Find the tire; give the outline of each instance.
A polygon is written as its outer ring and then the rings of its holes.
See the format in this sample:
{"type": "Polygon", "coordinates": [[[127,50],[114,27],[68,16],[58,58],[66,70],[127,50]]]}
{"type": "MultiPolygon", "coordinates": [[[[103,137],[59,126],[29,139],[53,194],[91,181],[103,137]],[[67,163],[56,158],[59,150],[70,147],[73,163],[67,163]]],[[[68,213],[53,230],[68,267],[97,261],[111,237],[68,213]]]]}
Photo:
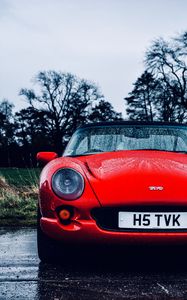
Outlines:
{"type": "Polygon", "coordinates": [[[61,259],[63,254],[63,248],[61,244],[55,240],[54,240],[50,238],[44,233],[43,232],[40,226],[40,223],[41,215],[39,207],[38,206],[37,221],[37,240],[38,252],[39,260],[40,258],[41,262],[52,263],[56,261],[61,259]]]}

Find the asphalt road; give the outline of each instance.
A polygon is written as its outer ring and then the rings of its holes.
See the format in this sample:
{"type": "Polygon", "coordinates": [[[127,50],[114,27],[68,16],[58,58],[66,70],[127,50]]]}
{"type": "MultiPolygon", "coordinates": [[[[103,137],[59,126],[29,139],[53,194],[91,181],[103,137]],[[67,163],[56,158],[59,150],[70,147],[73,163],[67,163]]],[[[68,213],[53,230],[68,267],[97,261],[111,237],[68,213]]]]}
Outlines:
{"type": "Polygon", "coordinates": [[[98,248],[88,255],[77,256],[75,251],[75,258],[69,261],[65,258],[58,264],[54,265],[44,264],[40,263],[37,256],[36,241],[36,229],[8,229],[2,228],[0,231],[0,300],[15,299],[30,299],[34,300],[45,299],[49,300],[72,299],[146,299],[187,299],[187,255],[177,249],[172,251],[171,247],[167,250],[160,248],[154,250],[150,249],[145,250],[131,249],[126,252],[123,248],[121,252],[116,249],[112,252],[108,246],[99,258],[98,248]]]}

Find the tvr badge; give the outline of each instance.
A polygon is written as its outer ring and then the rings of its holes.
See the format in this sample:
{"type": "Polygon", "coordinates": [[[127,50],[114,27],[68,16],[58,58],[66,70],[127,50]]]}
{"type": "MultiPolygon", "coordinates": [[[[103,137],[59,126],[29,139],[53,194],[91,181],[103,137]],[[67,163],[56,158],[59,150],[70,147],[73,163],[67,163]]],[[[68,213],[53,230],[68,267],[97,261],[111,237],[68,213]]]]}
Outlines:
{"type": "Polygon", "coordinates": [[[149,186],[149,190],[152,191],[161,191],[165,188],[162,186],[149,186]]]}

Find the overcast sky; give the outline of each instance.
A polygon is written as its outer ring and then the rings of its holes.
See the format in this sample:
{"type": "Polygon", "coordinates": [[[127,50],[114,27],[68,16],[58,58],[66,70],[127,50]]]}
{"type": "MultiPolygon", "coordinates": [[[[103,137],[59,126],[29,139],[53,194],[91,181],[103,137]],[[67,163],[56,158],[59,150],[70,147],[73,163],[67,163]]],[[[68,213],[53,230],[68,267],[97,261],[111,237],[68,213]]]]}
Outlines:
{"type": "Polygon", "coordinates": [[[0,0],[0,99],[7,98],[19,109],[27,105],[18,94],[20,89],[24,87],[30,88],[34,86],[31,80],[38,71],[51,69],[72,72],[80,77],[96,82],[100,87],[107,100],[111,102],[117,111],[125,111],[123,98],[132,90],[132,84],[143,71],[143,60],[145,51],[149,46],[151,41],[160,36],[169,38],[187,29],[187,0],[59,0],[0,0]]]}

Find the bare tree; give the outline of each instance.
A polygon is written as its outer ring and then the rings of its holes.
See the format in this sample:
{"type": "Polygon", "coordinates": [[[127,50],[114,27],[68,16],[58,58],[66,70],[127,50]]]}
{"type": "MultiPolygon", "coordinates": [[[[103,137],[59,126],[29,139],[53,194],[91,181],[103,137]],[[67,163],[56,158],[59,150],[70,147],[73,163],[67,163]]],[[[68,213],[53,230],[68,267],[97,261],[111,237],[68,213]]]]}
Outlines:
{"type": "Polygon", "coordinates": [[[134,83],[134,88],[125,99],[127,103],[127,113],[131,119],[148,120],[177,121],[181,123],[187,121],[187,42],[187,32],[169,41],[160,38],[152,42],[151,47],[146,51],[145,65],[146,69],[139,79],[134,83]]]}
{"type": "Polygon", "coordinates": [[[177,39],[173,39],[169,42],[161,38],[154,41],[151,47],[146,53],[146,58],[145,62],[148,69],[156,78],[163,80],[171,94],[173,98],[173,105],[181,105],[186,111],[187,107],[187,86],[186,88],[187,80],[187,66],[186,62],[187,54],[186,50],[187,50],[186,44],[187,38],[187,32],[177,39]]]}
{"type": "Polygon", "coordinates": [[[91,109],[93,104],[103,98],[98,88],[95,84],[82,79],[77,78],[75,75],[68,73],[64,73],[53,71],[48,71],[44,72],[41,72],[36,76],[35,81],[39,86],[39,92],[37,93],[31,89],[23,89],[20,91],[20,95],[24,95],[29,104],[39,111],[47,112],[48,118],[48,126],[52,135],[57,152],[61,153],[63,145],[63,138],[67,133],[70,134],[74,129],[78,125],[82,123],[86,120],[88,114],[91,109]]]}

